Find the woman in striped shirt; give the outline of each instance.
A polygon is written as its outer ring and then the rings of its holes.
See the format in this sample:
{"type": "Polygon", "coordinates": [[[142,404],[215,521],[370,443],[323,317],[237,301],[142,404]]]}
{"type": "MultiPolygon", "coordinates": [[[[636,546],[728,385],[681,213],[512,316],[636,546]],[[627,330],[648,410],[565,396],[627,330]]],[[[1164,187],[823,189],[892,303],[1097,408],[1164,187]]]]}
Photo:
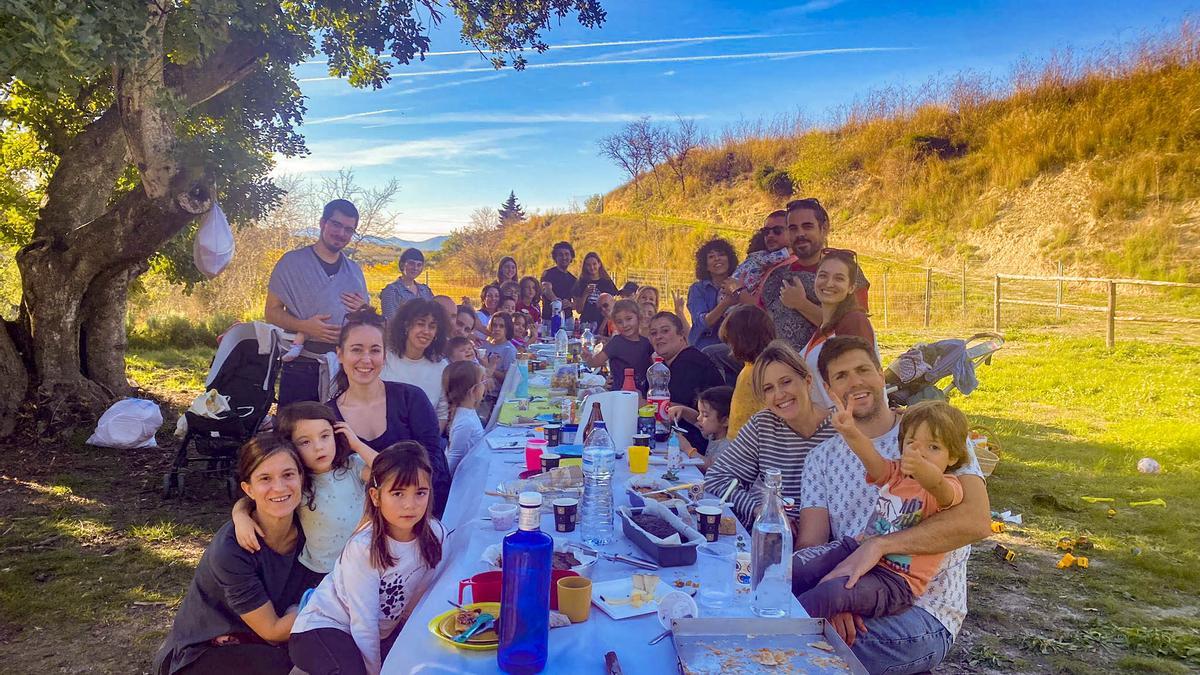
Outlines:
{"type": "Polygon", "coordinates": [[[754,362],[752,374],[753,387],[766,408],[752,416],[739,432],[735,440],[717,459],[706,475],[705,490],[715,495],[722,495],[734,478],[739,484],[729,498],[734,512],[747,528],[751,528],[761,506],[762,494],[760,487],[766,468],[780,469],[783,477],[782,497],[799,501],[804,463],[811,450],[836,434],[829,421],[829,411],[822,408],[811,399],[810,388],[813,377],[804,361],[786,341],[776,339],[768,345],[754,362]]]}

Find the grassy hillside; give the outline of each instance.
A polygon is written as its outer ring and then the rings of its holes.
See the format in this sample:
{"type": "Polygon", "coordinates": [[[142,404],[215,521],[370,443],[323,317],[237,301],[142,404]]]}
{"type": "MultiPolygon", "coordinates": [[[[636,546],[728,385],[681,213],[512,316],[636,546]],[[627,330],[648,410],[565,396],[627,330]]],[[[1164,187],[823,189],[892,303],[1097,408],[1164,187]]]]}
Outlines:
{"type": "Polygon", "coordinates": [[[464,237],[448,241],[446,258],[480,269],[512,250],[523,260],[548,264],[548,242],[570,234],[578,249],[596,248],[617,266],[685,268],[696,241],[720,229],[744,232],[759,225],[763,215],[795,195],[816,196],[831,209],[837,241],[866,252],[927,261],[953,268],[969,257],[974,268],[1045,274],[1062,261],[1070,271],[1174,280],[1200,280],[1200,26],[1185,22],[1174,33],[1116,51],[1080,58],[1060,54],[1041,63],[1019,63],[1005,82],[965,74],[915,90],[891,89],[877,92],[835,115],[832,126],[814,129],[791,120],[745,125],[690,156],[683,185],[663,166],[604,196],[603,217],[547,217],[490,238],[490,247],[462,246],[464,237]]]}

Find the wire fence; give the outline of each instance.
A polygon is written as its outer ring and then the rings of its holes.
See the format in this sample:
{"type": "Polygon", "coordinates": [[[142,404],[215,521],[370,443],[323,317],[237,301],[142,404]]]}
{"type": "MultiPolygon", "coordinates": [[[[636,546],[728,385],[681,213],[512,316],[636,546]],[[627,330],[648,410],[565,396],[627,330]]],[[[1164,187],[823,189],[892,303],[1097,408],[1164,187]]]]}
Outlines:
{"type": "MultiPolygon", "coordinates": [[[[1117,341],[1159,341],[1200,345],[1200,284],[1057,276],[997,275],[968,261],[956,270],[920,266],[862,254],[858,258],[870,285],[868,310],[877,329],[890,330],[979,332],[992,330],[1045,329],[1080,336],[1108,336],[1110,346],[1117,341]],[[997,303],[997,284],[1001,293],[997,303]]],[[[658,268],[630,268],[610,270],[619,284],[628,281],[659,288],[662,308],[669,307],[671,292],[685,293],[695,279],[693,269],[674,266],[658,268]]],[[[427,268],[423,280],[438,294],[448,295],[459,303],[466,297],[477,306],[481,289],[488,281],[470,270],[427,268]]]]}

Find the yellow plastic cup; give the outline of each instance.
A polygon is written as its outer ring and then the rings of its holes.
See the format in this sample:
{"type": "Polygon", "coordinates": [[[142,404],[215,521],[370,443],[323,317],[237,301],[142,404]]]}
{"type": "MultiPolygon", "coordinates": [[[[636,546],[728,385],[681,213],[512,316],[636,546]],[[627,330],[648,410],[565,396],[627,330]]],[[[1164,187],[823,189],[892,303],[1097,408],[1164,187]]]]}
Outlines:
{"type": "Polygon", "coordinates": [[[650,448],[645,446],[629,446],[628,453],[629,468],[632,473],[644,473],[648,472],[650,448]]]}

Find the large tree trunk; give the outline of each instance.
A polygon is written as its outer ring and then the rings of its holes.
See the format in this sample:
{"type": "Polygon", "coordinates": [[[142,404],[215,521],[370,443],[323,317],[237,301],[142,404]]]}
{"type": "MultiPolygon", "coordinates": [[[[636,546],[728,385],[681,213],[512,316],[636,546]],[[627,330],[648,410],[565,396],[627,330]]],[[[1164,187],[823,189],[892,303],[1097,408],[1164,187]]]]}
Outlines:
{"type": "Polygon", "coordinates": [[[29,383],[27,365],[24,360],[9,332],[10,325],[6,322],[0,320],[0,383],[4,383],[0,387],[0,438],[7,436],[14,431],[18,409],[25,400],[29,383]]]}
{"type": "Polygon", "coordinates": [[[128,290],[131,281],[146,270],[147,264],[141,263],[131,268],[114,270],[102,274],[93,281],[83,300],[81,309],[82,323],[83,375],[102,385],[116,396],[126,396],[130,391],[126,375],[125,352],[127,346],[125,324],[128,290]]]}
{"type": "Polygon", "coordinates": [[[204,61],[182,65],[168,63],[162,46],[167,17],[159,2],[149,0],[144,33],[145,54],[114,69],[115,104],[68,141],[51,148],[60,160],[47,188],[46,200],[35,224],[33,240],[17,254],[28,322],[19,345],[2,329],[0,335],[0,438],[12,432],[16,412],[24,401],[33,400],[38,435],[58,435],[92,419],[117,396],[129,392],[124,363],[127,289],[130,280],[146,269],[147,259],[213,203],[212,184],[195,158],[178,156],[175,126],[179,110],[204,103],[238,83],[254,71],[268,49],[260,41],[235,39],[204,61]],[[138,169],[140,185],[117,197],[117,180],[130,162],[138,169]]]}

